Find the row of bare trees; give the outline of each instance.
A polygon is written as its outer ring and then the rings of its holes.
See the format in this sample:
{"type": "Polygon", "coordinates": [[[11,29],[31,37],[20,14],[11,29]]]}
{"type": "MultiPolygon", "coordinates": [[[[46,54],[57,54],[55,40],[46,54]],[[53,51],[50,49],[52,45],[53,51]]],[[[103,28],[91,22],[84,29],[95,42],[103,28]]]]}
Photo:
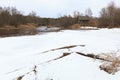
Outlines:
{"type": "Polygon", "coordinates": [[[100,14],[100,16],[98,17],[94,17],[92,16],[92,12],[90,8],[86,9],[85,14],[81,14],[80,12],[76,11],[72,14],[74,15],[68,15],[62,16],[56,19],[50,20],[52,19],[49,19],[49,23],[48,24],[56,25],[57,24],[59,26],[67,28],[72,25],[75,24],[80,24],[80,25],[82,24],[78,21],[83,20],[84,20],[88,19],[89,21],[90,22],[86,23],[83,25],[81,26],[94,26],[102,28],[107,28],[120,27],[120,7],[116,6],[114,2],[115,1],[113,1],[109,3],[107,7],[101,9],[100,14]]]}
{"type": "Polygon", "coordinates": [[[11,25],[17,27],[19,25],[29,23],[35,23],[39,22],[39,17],[36,17],[36,14],[33,12],[32,12],[27,16],[25,16],[19,11],[15,8],[13,7],[0,7],[0,27],[2,27],[7,25],[11,25]]]}
{"type": "Polygon", "coordinates": [[[64,27],[66,28],[71,25],[76,24],[78,23],[80,18],[84,18],[93,16],[92,15],[92,13],[91,9],[87,9],[85,13],[85,15],[84,15],[77,11],[74,12],[73,15],[67,15],[61,16],[58,18],[42,18],[38,16],[37,16],[35,12],[32,12],[30,13],[26,16],[21,12],[16,9],[17,8],[11,7],[0,7],[0,27],[5,27],[3,26],[9,25],[17,27],[20,25],[30,23],[34,23],[39,25],[40,26],[45,26],[47,25],[64,27]]]}
{"type": "MultiPolygon", "coordinates": [[[[86,9],[86,14],[84,15],[78,11],[74,11],[73,14],[74,15],[64,15],[57,18],[48,18],[46,21],[48,25],[56,26],[66,28],[71,28],[69,27],[75,24],[78,24],[83,25],[81,24],[80,24],[80,20],[88,20],[92,19],[92,12],[89,8],[87,11],[86,9]]],[[[85,23],[85,25],[90,25],[86,23],[85,23]]]]}
{"type": "Polygon", "coordinates": [[[82,25],[80,22],[80,20],[84,20],[88,19],[89,21],[89,23],[86,23],[83,25],[87,26],[105,27],[110,27],[108,28],[115,27],[119,27],[120,25],[120,7],[115,7],[117,6],[113,3],[115,2],[111,2],[107,7],[101,9],[100,14],[101,15],[97,18],[96,18],[92,16],[92,12],[90,8],[86,9],[85,14],[82,14],[78,11],[76,11],[72,14],[74,15],[67,15],[61,16],[57,18],[42,18],[38,16],[37,16],[35,12],[32,12],[30,13],[26,16],[21,12],[16,9],[17,8],[11,7],[0,7],[0,27],[2,27],[8,25],[14,26],[17,27],[20,25],[30,23],[34,23],[38,25],[39,26],[44,26],[48,25],[61,27],[68,28],[70,28],[68,27],[74,24],[78,24],[82,25]]]}
{"type": "Polygon", "coordinates": [[[113,3],[115,2],[111,2],[106,8],[102,8],[102,9],[100,13],[99,24],[100,27],[110,27],[108,28],[115,27],[119,27],[120,25],[120,8],[119,7],[115,7],[117,6],[113,3]]]}
{"type": "MultiPolygon", "coordinates": [[[[58,24],[56,25],[61,26],[67,28],[72,25],[75,24],[80,24],[80,25],[82,24],[78,22],[81,20],[86,20],[86,18],[90,21],[87,23],[85,23],[85,26],[94,26],[102,28],[107,28],[120,27],[120,7],[116,6],[114,2],[115,1],[113,1],[109,3],[107,7],[101,9],[100,14],[100,16],[98,17],[94,17],[92,16],[92,12],[90,8],[86,9],[85,14],[81,14],[80,12],[76,11],[72,14],[74,15],[68,15],[62,16],[56,19],[51,20],[49,19],[50,20],[49,23],[50,24],[54,25],[58,24]]],[[[84,26],[83,24],[82,26],[84,26]]]]}

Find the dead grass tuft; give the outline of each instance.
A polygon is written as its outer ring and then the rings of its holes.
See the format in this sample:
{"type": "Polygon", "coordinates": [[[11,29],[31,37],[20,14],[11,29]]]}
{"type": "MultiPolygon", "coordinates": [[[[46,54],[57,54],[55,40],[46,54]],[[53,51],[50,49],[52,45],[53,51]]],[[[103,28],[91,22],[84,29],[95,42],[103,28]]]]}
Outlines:
{"type": "Polygon", "coordinates": [[[115,74],[118,70],[119,72],[120,64],[120,54],[118,53],[112,53],[108,54],[104,54],[100,55],[106,60],[102,62],[104,63],[101,65],[100,64],[100,69],[105,71],[106,72],[110,74],[115,74]]]}
{"type": "Polygon", "coordinates": [[[24,76],[24,75],[20,76],[15,80],[22,80],[24,76]]]}

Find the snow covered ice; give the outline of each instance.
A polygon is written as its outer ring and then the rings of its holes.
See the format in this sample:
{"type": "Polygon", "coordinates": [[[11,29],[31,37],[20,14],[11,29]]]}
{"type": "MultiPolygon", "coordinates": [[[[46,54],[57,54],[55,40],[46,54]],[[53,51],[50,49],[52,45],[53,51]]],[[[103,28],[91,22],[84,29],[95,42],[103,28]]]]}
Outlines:
{"type": "Polygon", "coordinates": [[[71,49],[70,52],[77,52],[75,51],[86,53],[92,53],[96,54],[114,52],[120,50],[120,29],[115,28],[113,29],[109,29],[91,30],[65,30],[58,32],[52,32],[40,35],[28,36],[23,36],[0,38],[0,80],[14,80],[18,77],[25,74],[26,74],[23,79],[21,80],[35,80],[35,76],[38,80],[79,80],[118,80],[120,79],[120,73],[119,71],[114,75],[109,74],[99,69],[99,65],[102,64],[98,61],[95,61],[89,58],[73,53],[70,55],[58,60],[49,62],[50,63],[43,63],[45,62],[53,59],[60,56],[63,53],[69,51],[66,49],[54,51],[51,51],[47,53],[43,54],[40,53],[48,50],[66,46],[71,45],[85,45],[84,47],[80,46],[71,49]],[[36,69],[37,69],[37,74],[35,75],[32,71],[34,67],[34,65],[38,65],[36,69]],[[25,73],[31,72],[28,74],[25,73]],[[39,64],[42,63],[44,64],[39,64]]]}

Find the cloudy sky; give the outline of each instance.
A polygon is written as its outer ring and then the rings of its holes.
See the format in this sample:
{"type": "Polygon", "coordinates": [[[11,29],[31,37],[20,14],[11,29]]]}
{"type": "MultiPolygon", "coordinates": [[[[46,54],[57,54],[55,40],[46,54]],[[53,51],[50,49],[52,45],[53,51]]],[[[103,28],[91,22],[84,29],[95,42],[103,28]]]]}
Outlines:
{"type": "Polygon", "coordinates": [[[17,9],[21,11],[25,14],[27,14],[31,12],[32,11],[36,12],[38,16],[39,15],[41,17],[57,17],[61,16],[65,14],[71,14],[75,11],[80,11],[78,12],[84,13],[87,8],[91,8],[92,12],[93,12],[93,16],[99,16],[99,11],[100,13],[101,8],[105,7],[112,1],[114,1],[117,6],[119,6],[120,4],[120,0],[0,0],[0,6],[4,7],[8,7],[8,6],[12,7],[16,7],[17,9]]]}

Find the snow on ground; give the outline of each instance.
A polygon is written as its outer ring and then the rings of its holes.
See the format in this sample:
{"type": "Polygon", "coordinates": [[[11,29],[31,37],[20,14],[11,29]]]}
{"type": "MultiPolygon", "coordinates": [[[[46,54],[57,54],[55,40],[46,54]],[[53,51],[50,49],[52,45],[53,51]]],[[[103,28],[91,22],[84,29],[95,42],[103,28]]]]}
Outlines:
{"type": "Polygon", "coordinates": [[[58,31],[61,29],[57,27],[52,27],[48,28],[47,26],[41,26],[37,28],[37,31],[42,32],[47,32],[58,31]]]}
{"type": "Polygon", "coordinates": [[[91,59],[73,53],[70,55],[58,60],[49,62],[50,63],[43,63],[45,62],[60,56],[63,52],[67,52],[69,50],[59,50],[42,54],[40,53],[51,49],[72,45],[85,45],[84,47],[80,46],[77,47],[70,50],[72,51],[69,52],[75,52],[77,51],[85,53],[92,53],[96,54],[114,52],[120,50],[120,29],[114,28],[115,29],[110,29],[90,30],[64,30],[60,32],[53,32],[40,35],[31,36],[13,37],[0,38],[0,80],[14,80],[18,77],[25,74],[27,75],[21,80],[34,80],[35,76],[33,72],[26,74],[28,72],[32,71],[34,66],[34,65],[38,65],[37,68],[37,80],[86,80],[119,80],[120,78],[120,72],[118,72],[114,75],[109,74],[103,71],[99,70],[99,65],[102,64],[98,61],[95,61],[91,59]]]}

